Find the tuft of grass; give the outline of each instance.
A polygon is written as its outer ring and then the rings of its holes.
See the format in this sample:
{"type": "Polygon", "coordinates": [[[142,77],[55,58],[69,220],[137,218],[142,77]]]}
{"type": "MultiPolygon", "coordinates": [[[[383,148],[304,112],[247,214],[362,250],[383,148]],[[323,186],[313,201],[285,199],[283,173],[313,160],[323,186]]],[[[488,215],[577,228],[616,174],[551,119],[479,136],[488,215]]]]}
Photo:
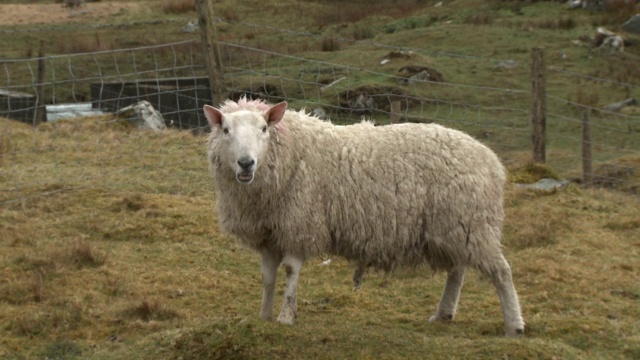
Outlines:
{"type": "Polygon", "coordinates": [[[410,17],[396,20],[384,26],[384,31],[389,34],[401,31],[410,30],[426,27],[430,26],[436,19],[432,17],[410,17]]]}
{"type": "Polygon", "coordinates": [[[254,325],[250,323],[242,324],[215,324],[202,328],[186,332],[176,339],[173,349],[179,358],[188,359],[243,359],[250,358],[251,348],[255,346],[256,335],[254,329],[254,325]]]}
{"type": "Polygon", "coordinates": [[[488,25],[493,23],[493,16],[489,13],[476,13],[478,14],[473,14],[469,15],[465,18],[463,22],[466,24],[473,25],[488,25]]]}
{"type": "Polygon", "coordinates": [[[126,285],[123,279],[119,277],[114,276],[107,273],[104,280],[103,285],[103,292],[112,297],[117,297],[125,293],[126,285]]]}
{"type": "Polygon", "coordinates": [[[556,171],[549,166],[545,164],[530,162],[523,166],[513,169],[508,172],[508,180],[512,183],[523,183],[527,184],[534,183],[544,178],[548,178],[558,180],[562,179],[561,178],[556,171]]]}
{"type": "Polygon", "coordinates": [[[640,219],[627,219],[623,220],[617,220],[609,222],[605,224],[605,227],[612,230],[621,230],[623,231],[640,229],[640,219]]]}
{"type": "Polygon", "coordinates": [[[79,358],[83,351],[83,349],[76,343],[71,341],[61,340],[54,340],[48,344],[40,351],[39,356],[44,359],[70,359],[79,358]]]}
{"type": "Polygon", "coordinates": [[[592,181],[593,185],[618,190],[635,194],[640,194],[640,171],[637,170],[640,168],[640,156],[628,156],[600,164],[595,168],[592,181]]]}
{"type": "Polygon", "coordinates": [[[371,27],[360,26],[356,26],[352,31],[352,38],[357,41],[362,40],[370,39],[374,37],[376,35],[371,27]]]}
{"type": "Polygon", "coordinates": [[[557,30],[555,29],[564,30],[571,30],[577,27],[578,25],[577,21],[573,17],[569,16],[567,17],[561,17],[554,19],[550,18],[526,22],[528,23],[522,27],[528,29],[535,28],[542,29],[546,29],[557,30]]]}
{"type": "Polygon", "coordinates": [[[167,320],[179,317],[179,313],[156,299],[150,301],[145,299],[136,305],[131,306],[122,313],[126,316],[129,317],[137,318],[147,322],[153,320],[167,320]]]}
{"type": "Polygon", "coordinates": [[[334,37],[323,37],[321,41],[321,51],[326,52],[333,52],[338,51],[341,49],[341,45],[340,40],[334,37]]]}
{"type": "Polygon", "coordinates": [[[163,0],[161,7],[165,14],[181,14],[189,12],[192,12],[196,10],[194,0],[163,0]]]}
{"type": "Polygon", "coordinates": [[[87,241],[83,239],[79,239],[72,242],[68,262],[77,268],[92,267],[98,267],[103,265],[107,259],[107,253],[94,247],[87,241]]]}
{"type": "Polygon", "coordinates": [[[112,211],[120,212],[125,211],[137,212],[149,206],[141,194],[131,194],[131,195],[123,197],[120,201],[114,202],[111,206],[112,211]]]}

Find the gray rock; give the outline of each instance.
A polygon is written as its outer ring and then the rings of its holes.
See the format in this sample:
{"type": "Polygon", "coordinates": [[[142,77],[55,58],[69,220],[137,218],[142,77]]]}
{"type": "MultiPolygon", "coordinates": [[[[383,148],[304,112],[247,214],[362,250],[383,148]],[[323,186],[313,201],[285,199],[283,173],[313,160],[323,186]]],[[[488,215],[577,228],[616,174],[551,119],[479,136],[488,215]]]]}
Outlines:
{"type": "Polygon", "coordinates": [[[120,109],[115,113],[117,117],[126,119],[135,124],[138,128],[145,129],[151,129],[156,131],[160,131],[166,129],[165,121],[160,112],[155,109],[149,102],[144,100],[134,104],[120,109]]]}
{"type": "Polygon", "coordinates": [[[616,112],[620,111],[623,107],[638,105],[639,103],[637,99],[633,98],[629,98],[629,99],[614,103],[604,106],[604,110],[610,111],[612,112],[616,112]]]}
{"type": "Polygon", "coordinates": [[[496,66],[496,68],[501,69],[513,69],[517,67],[518,63],[517,61],[513,60],[503,60],[505,61],[500,61],[496,66]]]}
{"type": "Polygon", "coordinates": [[[190,33],[194,32],[199,29],[199,25],[198,21],[194,20],[195,21],[191,21],[186,25],[180,29],[180,31],[186,33],[190,33]]]}
{"type": "Polygon", "coordinates": [[[544,178],[533,184],[516,184],[519,188],[530,189],[546,191],[552,191],[563,187],[569,184],[569,180],[557,180],[548,178],[544,178]]]}
{"type": "Polygon", "coordinates": [[[640,14],[637,14],[633,16],[620,27],[626,32],[638,35],[640,35],[640,14]]]}

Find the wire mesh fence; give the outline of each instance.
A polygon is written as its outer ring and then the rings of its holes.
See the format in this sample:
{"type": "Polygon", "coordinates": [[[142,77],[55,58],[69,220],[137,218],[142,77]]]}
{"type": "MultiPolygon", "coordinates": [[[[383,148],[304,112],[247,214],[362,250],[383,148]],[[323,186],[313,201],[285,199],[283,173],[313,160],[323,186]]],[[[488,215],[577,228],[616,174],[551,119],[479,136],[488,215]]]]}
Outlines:
{"type": "MultiPolygon", "coordinates": [[[[352,123],[365,117],[379,124],[394,122],[433,122],[465,131],[489,145],[503,158],[507,166],[520,163],[531,155],[531,88],[517,83],[510,87],[463,82],[455,74],[442,74],[441,70],[426,66],[395,66],[397,59],[418,59],[425,56],[439,57],[459,67],[491,69],[508,77],[510,64],[500,60],[446,53],[431,53],[425,49],[409,49],[365,41],[359,43],[363,50],[358,59],[343,58],[330,51],[302,55],[285,47],[278,51],[224,41],[219,43],[228,98],[237,99],[241,96],[265,99],[272,102],[287,100],[293,109],[303,108],[321,118],[340,124],[352,123]]],[[[0,116],[17,119],[32,124],[37,104],[87,104],[96,112],[112,112],[142,100],[147,100],[162,114],[168,126],[199,133],[206,132],[207,126],[201,108],[212,101],[200,43],[196,38],[163,44],[34,58],[0,60],[0,116]],[[38,77],[39,62],[44,65],[44,76],[38,77]],[[44,89],[41,95],[36,92],[39,85],[44,89]]],[[[598,83],[609,93],[632,95],[638,91],[638,84],[548,67],[547,162],[566,178],[583,179],[583,121],[586,113],[590,124],[594,183],[636,193],[640,191],[637,178],[640,173],[640,115],[621,108],[596,105],[609,99],[594,99],[592,94],[579,94],[571,100],[557,90],[565,85],[583,82],[598,83]]],[[[97,181],[110,181],[120,184],[133,181],[125,176],[144,177],[142,188],[152,191],[151,174],[155,174],[159,183],[166,180],[170,169],[184,167],[186,162],[182,157],[175,158],[144,142],[142,136],[129,134],[122,138],[139,142],[134,155],[118,151],[131,151],[131,145],[92,151],[103,155],[73,162],[52,157],[54,164],[50,167],[63,166],[67,170],[40,173],[42,166],[18,174],[16,159],[43,153],[42,145],[21,139],[19,145],[13,134],[5,130],[0,148],[3,203],[18,201],[26,193],[15,189],[42,187],[42,194],[97,181]],[[110,173],[99,164],[119,165],[110,173]],[[145,173],[141,169],[159,165],[161,169],[145,173]],[[96,166],[92,171],[84,167],[88,162],[96,166]],[[46,183],[58,184],[52,190],[46,183]]],[[[47,135],[47,152],[89,151],[83,143],[71,145],[47,135]]],[[[269,28],[297,40],[286,43],[300,43],[299,39],[318,40],[316,35],[269,28]]],[[[179,135],[177,148],[201,146],[203,142],[179,135]]],[[[70,125],[54,127],[55,121],[51,118],[48,131],[64,135],[70,125]]],[[[206,164],[201,150],[196,157],[201,165],[190,164],[191,169],[203,170],[206,164]]],[[[186,183],[204,185],[207,179],[195,175],[186,183]]],[[[177,192],[190,192],[184,185],[166,185],[177,192]]],[[[96,142],[90,135],[77,141],[96,142]]],[[[104,122],[119,122],[109,117],[104,122]]]]}

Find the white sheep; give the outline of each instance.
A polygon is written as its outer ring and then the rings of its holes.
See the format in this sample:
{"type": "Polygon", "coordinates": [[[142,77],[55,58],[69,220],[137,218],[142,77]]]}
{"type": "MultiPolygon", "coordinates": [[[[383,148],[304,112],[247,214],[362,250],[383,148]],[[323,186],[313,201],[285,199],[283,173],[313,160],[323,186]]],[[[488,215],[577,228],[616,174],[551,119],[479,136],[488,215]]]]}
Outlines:
{"type": "Polygon", "coordinates": [[[466,268],[472,266],[492,279],[500,298],[507,336],[524,333],[524,323],[510,268],[502,253],[500,244],[503,219],[503,191],[505,172],[498,158],[490,149],[464,133],[433,124],[403,124],[375,127],[370,121],[348,126],[335,126],[305,113],[288,110],[286,102],[271,106],[262,101],[241,99],[237,103],[227,100],[220,109],[205,105],[204,111],[212,130],[208,142],[208,155],[216,190],[219,222],[222,229],[236,236],[242,244],[260,253],[262,258],[263,294],[260,314],[263,319],[272,319],[277,268],[283,263],[286,271],[284,302],[277,320],[291,325],[297,319],[297,287],[299,272],[306,259],[323,254],[339,255],[357,263],[359,271],[368,266],[388,270],[400,265],[415,266],[426,263],[436,270],[446,270],[448,275],[443,295],[430,321],[449,321],[454,317],[466,268]]]}

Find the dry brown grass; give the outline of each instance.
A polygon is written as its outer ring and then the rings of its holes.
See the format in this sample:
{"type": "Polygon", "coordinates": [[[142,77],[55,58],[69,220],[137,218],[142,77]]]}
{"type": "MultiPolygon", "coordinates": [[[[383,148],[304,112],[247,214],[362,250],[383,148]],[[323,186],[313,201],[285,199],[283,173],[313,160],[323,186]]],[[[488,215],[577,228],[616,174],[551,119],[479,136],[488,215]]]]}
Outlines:
{"type": "Polygon", "coordinates": [[[328,52],[340,51],[341,45],[340,40],[334,37],[324,37],[321,42],[321,51],[328,52]]]}
{"type": "Polygon", "coordinates": [[[640,318],[637,256],[640,250],[640,200],[617,192],[583,189],[574,185],[558,192],[539,193],[508,186],[506,196],[505,252],[511,264],[528,326],[524,339],[503,340],[500,307],[490,283],[471,273],[467,278],[457,320],[447,325],[426,323],[443,287],[444,275],[432,275],[427,269],[399,270],[390,278],[370,272],[360,292],[353,293],[350,284],[352,265],[337,258],[327,267],[317,258],[306,263],[300,285],[300,322],[292,327],[259,321],[258,314],[261,287],[259,257],[240,247],[218,231],[202,138],[171,130],[162,134],[139,131],[104,118],[46,124],[35,130],[14,122],[0,120],[0,130],[9,134],[16,152],[2,164],[1,187],[23,182],[21,187],[0,194],[0,267],[4,281],[0,282],[0,328],[4,329],[0,357],[18,357],[28,354],[41,358],[153,358],[157,354],[163,358],[263,358],[267,356],[321,358],[415,357],[429,347],[431,358],[473,357],[546,358],[635,357],[640,354],[640,341],[633,335],[640,318]]]}
{"type": "Polygon", "coordinates": [[[163,0],[161,6],[164,13],[169,14],[181,14],[189,12],[193,12],[196,10],[195,5],[195,0],[163,0]]]}

